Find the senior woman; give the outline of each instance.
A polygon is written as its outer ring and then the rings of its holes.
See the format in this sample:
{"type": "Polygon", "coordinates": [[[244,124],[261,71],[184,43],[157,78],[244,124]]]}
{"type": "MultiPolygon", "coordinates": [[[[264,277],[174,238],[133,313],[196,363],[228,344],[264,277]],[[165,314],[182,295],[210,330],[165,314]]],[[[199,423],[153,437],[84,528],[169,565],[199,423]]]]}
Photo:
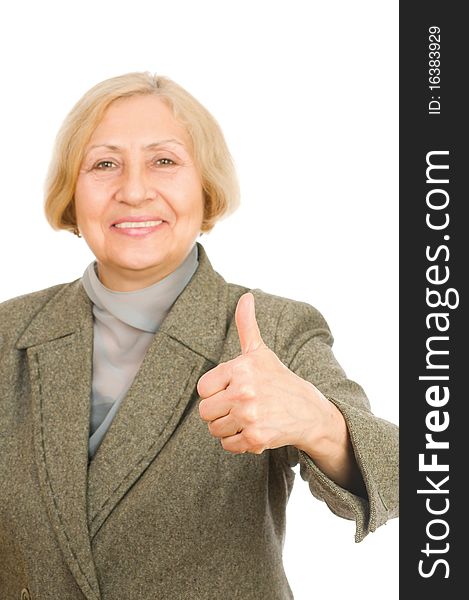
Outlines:
{"type": "Polygon", "coordinates": [[[269,600],[293,598],[282,565],[286,507],[297,463],[314,496],[325,501],[336,515],[355,520],[357,542],[397,513],[397,427],[373,415],[363,389],[347,378],[331,352],[332,337],[324,318],[310,305],[226,282],[212,267],[198,237],[237,206],[238,190],[232,162],[219,125],[203,106],[172,80],[147,73],[132,73],[101,82],[83,96],[67,117],[58,136],[48,178],[45,211],[51,226],[82,236],[96,258],[78,280],[8,300],[0,305],[1,340],[0,427],[0,598],[81,599],[218,599],[269,600]]]}

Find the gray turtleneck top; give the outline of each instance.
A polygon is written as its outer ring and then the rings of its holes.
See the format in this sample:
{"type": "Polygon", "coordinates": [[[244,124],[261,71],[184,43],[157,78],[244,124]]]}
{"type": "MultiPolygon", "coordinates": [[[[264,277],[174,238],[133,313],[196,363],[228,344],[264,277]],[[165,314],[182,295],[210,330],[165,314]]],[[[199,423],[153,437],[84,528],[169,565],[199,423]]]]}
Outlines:
{"type": "Polygon", "coordinates": [[[93,457],[112,421],[122,400],[128,391],[141,364],[147,349],[160,326],[175,301],[188,283],[198,266],[198,257],[197,244],[193,248],[180,266],[165,278],[151,286],[131,292],[121,292],[113,291],[105,287],[98,278],[96,260],[89,264],[82,277],[82,284],[93,305],[94,340],[93,345],[93,365],[91,399],[89,451],[89,458],[93,457]]]}

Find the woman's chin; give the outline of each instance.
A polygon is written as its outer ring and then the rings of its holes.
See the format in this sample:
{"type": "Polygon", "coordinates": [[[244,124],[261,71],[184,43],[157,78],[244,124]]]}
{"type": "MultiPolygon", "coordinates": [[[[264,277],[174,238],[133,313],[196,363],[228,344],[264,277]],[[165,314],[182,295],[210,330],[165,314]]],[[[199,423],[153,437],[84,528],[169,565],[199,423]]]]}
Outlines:
{"type": "Polygon", "coordinates": [[[155,256],[149,261],[147,257],[128,257],[117,261],[115,256],[112,263],[104,262],[98,260],[98,270],[99,278],[105,287],[118,291],[130,291],[130,289],[136,289],[149,286],[165,277],[171,269],[162,256],[159,261],[155,256]]]}
{"type": "Polygon", "coordinates": [[[146,247],[138,248],[118,248],[114,247],[107,254],[108,260],[104,261],[110,269],[142,271],[155,269],[156,271],[161,266],[169,262],[170,252],[163,247],[156,248],[146,245],[146,247]]]}
{"type": "Polygon", "coordinates": [[[164,271],[166,268],[166,262],[162,256],[161,259],[155,259],[150,260],[146,257],[141,258],[135,258],[117,262],[112,265],[111,269],[117,272],[132,272],[144,274],[153,272],[164,271]]]}

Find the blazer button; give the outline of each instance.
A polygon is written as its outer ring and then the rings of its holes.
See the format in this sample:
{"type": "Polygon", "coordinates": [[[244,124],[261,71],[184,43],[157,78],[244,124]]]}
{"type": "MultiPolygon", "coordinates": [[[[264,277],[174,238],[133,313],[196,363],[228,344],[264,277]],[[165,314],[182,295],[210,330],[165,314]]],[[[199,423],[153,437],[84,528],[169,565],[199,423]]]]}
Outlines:
{"type": "Polygon", "coordinates": [[[21,600],[31,600],[31,596],[28,589],[27,588],[23,588],[21,592],[20,599],[21,600]]]}

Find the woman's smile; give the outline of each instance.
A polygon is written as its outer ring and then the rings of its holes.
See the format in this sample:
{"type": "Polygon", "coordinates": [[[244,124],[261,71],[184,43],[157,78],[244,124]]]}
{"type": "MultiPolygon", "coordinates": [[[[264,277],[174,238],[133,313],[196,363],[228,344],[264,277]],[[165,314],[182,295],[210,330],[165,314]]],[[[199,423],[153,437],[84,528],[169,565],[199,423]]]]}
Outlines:
{"type": "Polygon", "coordinates": [[[157,232],[161,232],[166,222],[162,219],[143,216],[141,217],[127,217],[111,225],[111,230],[118,234],[125,235],[132,237],[142,237],[157,232]]]}

